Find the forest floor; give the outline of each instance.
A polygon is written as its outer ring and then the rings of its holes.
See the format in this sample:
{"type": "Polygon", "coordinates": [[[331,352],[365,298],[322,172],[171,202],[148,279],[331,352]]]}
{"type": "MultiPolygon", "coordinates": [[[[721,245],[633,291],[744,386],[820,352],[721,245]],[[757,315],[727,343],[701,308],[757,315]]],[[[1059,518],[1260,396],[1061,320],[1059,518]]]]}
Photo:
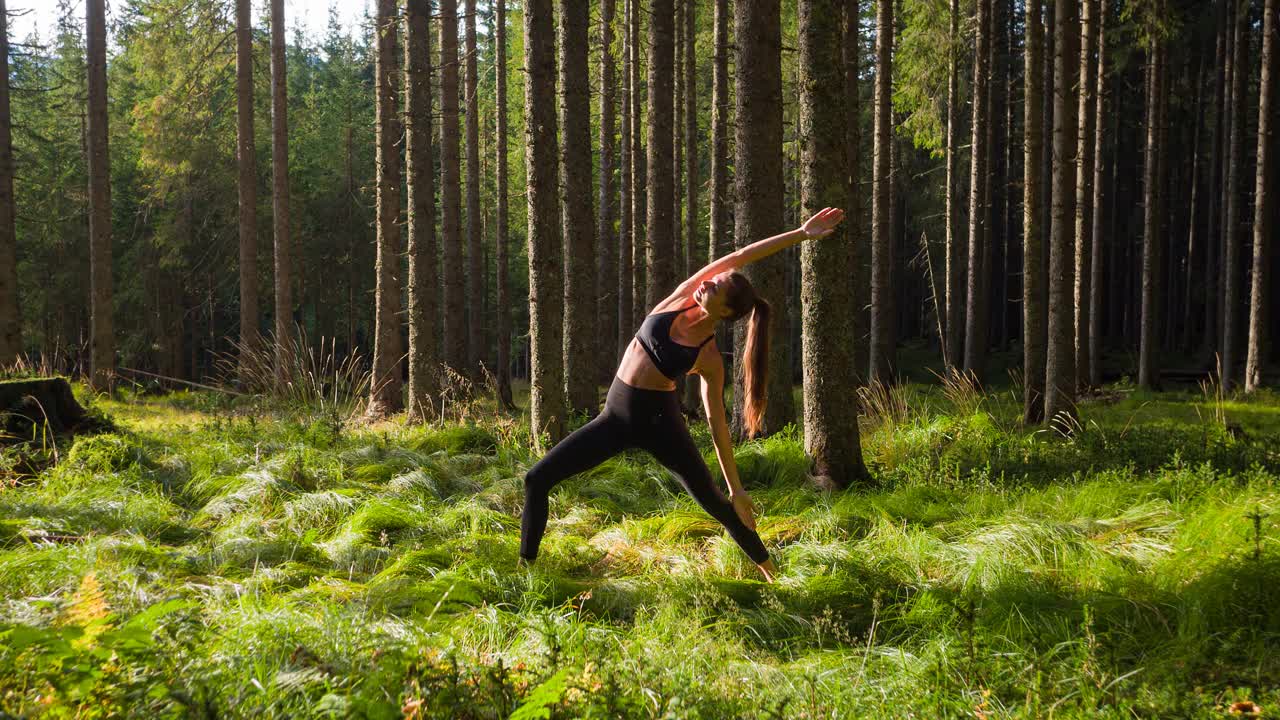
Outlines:
{"type": "MultiPolygon", "coordinates": [[[[0,489],[0,717],[850,718],[1225,717],[1256,705],[1269,716],[1280,708],[1280,397],[1267,392],[1244,402],[1197,390],[1149,395],[1122,385],[1083,403],[1073,438],[1021,428],[1016,396],[911,384],[871,398],[862,441],[876,485],[827,494],[808,485],[801,435],[795,430],[736,448],[742,476],[762,512],[758,529],[781,569],[771,586],[718,526],[648,457],[630,453],[556,489],[540,561],[531,569],[516,568],[523,471],[538,458],[528,447],[526,419],[503,417],[480,403],[461,408],[462,420],[430,427],[350,422],[341,411],[285,410],[206,393],[83,399],[115,422],[116,432],[83,437],[60,450],[58,465],[0,489]]],[[[695,424],[695,437],[715,469],[708,434],[695,424]]]]}

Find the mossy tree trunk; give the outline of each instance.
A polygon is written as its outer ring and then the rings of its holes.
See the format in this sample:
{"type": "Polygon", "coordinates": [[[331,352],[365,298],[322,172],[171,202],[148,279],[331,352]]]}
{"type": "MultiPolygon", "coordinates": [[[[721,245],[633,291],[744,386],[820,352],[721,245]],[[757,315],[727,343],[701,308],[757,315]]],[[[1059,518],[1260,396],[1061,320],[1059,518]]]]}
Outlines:
{"type": "Polygon", "coordinates": [[[545,433],[552,444],[558,442],[565,434],[566,401],[564,389],[563,346],[563,254],[558,213],[557,180],[556,57],[552,0],[527,0],[524,10],[525,128],[531,360],[530,396],[532,431],[537,443],[545,433]]]}
{"type": "MultiPolygon", "coordinates": [[[[848,280],[854,269],[853,246],[846,229],[856,225],[856,220],[842,224],[832,237],[801,244],[801,270],[804,433],[806,451],[813,461],[813,475],[820,485],[844,488],[867,479],[868,474],[861,455],[856,388],[855,348],[852,324],[856,311],[854,287],[848,280]]],[[[857,169],[844,166],[844,117],[829,110],[844,105],[845,79],[841,55],[843,27],[831,19],[841,17],[841,0],[799,0],[801,184],[800,188],[802,215],[809,216],[827,207],[838,207],[846,194],[845,177],[857,169]]]]}
{"type": "Polygon", "coordinates": [[[565,256],[564,281],[564,370],[570,412],[594,414],[598,408],[596,387],[597,373],[593,356],[593,341],[596,335],[594,317],[600,312],[595,297],[594,224],[591,189],[592,155],[588,60],[590,7],[588,0],[559,0],[559,46],[560,200],[565,256]]]}

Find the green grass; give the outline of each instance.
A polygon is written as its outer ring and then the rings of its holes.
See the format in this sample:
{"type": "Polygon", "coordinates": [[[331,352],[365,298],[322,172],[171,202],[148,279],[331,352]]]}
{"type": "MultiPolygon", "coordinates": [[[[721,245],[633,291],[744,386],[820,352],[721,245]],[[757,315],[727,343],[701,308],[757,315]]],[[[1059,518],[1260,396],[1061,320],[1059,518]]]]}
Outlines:
{"type": "MultiPolygon", "coordinates": [[[[370,427],[196,393],[91,400],[118,425],[114,433],[78,438],[56,466],[0,495],[0,711],[20,717],[510,717],[678,717],[682,718],[955,717],[1223,717],[1233,701],[1252,700],[1271,712],[1280,702],[1280,604],[1270,590],[1279,584],[1280,402],[1273,393],[1219,403],[1198,391],[1145,395],[1122,385],[1083,406],[1073,439],[1019,427],[1019,402],[1008,388],[960,402],[933,385],[908,385],[903,416],[863,423],[864,452],[877,484],[836,494],[812,489],[798,429],[736,448],[742,475],[763,513],[758,528],[782,570],[777,584],[763,584],[747,558],[651,458],[630,453],[562,484],[552,496],[548,532],[536,567],[516,568],[523,473],[532,462],[525,421],[479,411],[472,423],[422,428],[391,422],[370,427]]],[[[695,427],[695,438],[715,468],[706,428],[695,427]]]]}

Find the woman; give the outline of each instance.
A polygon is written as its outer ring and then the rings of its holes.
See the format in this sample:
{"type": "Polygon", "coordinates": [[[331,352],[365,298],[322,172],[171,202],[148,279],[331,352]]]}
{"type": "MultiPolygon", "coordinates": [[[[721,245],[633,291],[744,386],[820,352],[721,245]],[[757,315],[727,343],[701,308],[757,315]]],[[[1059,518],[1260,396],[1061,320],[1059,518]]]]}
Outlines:
{"type": "Polygon", "coordinates": [[[534,561],[547,523],[549,491],[560,481],[592,468],[628,448],[644,448],[675,475],[700,506],[720,522],[771,583],[776,570],[755,529],[754,505],[738,479],[723,403],[724,366],[713,336],[720,320],[735,321],[751,314],[744,355],[745,383],[744,422],[750,436],[757,434],[765,409],[770,305],[758,296],[739,269],[808,238],[826,237],[843,218],[843,210],[827,208],[813,216],[799,229],[756,242],[709,264],[687,279],[653,309],[626,350],[612,384],[602,413],[559,443],[526,473],[520,556],[525,563],[534,561]],[[701,376],[701,396],[719,464],[729,489],[728,499],[716,486],[681,416],[674,380],[685,373],[701,376]]]}

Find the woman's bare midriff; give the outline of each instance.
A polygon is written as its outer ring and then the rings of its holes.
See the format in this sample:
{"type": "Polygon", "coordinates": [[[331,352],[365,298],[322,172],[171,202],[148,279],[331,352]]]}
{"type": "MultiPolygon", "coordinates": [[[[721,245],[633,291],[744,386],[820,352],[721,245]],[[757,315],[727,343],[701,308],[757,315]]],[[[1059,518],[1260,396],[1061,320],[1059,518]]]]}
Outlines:
{"type": "Polygon", "coordinates": [[[665,391],[675,390],[675,383],[660,372],[645,352],[638,339],[633,337],[624,354],[615,376],[630,386],[642,389],[665,391]]]}

